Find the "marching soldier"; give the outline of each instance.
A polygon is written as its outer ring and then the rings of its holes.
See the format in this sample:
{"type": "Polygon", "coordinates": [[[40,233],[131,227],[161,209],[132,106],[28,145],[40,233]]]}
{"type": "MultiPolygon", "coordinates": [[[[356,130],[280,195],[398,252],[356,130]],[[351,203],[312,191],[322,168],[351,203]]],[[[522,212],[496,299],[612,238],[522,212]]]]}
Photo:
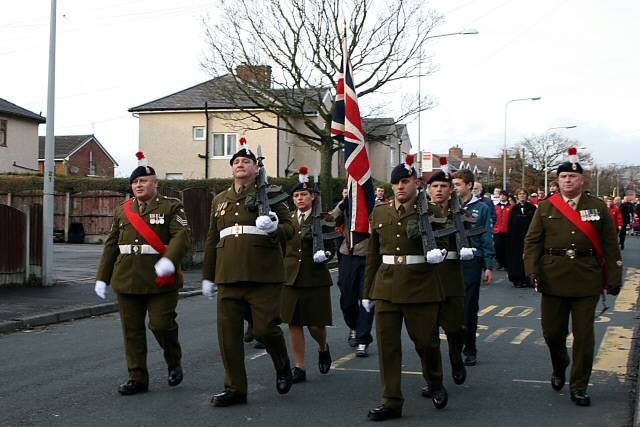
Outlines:
{"type": "Polygon", "coordinates": [[[292,196],[296,209],[291,216],[294,230],[294,237],[287,241],[284,263],[287,279],[281,294],[281,315],[283,322],[289,324],[289,331],[295,363],[292,373],[294,383],[306,381],[306,373],[304,360],[305,348],[304,326],[307,326],[310,333],[319,346],[318,359],[318,366],[320,373],[325,374],[329,372],[332,361],[327,340],[326,326],[331,325],[332,321],[330,286],[332,285],[332,279],[326,263],[332,253],[323,251],[313,252],[313,238],[311,230],[314,219],[312,215],[312,206],[317,194],[308,183],[307,167],[301,167],[299,174],[299,183],[292,189],[292,196]]]}
{"type": "Polygon", "coordinates": [[[117,296],[125,343],[129,380],[117,388],[120,395],[130,395],[148,391],[149,377],[146,362],[147,351],[145,317],[149,314],[149,327],[164,352],[164,357],[168,367],[168,386],[177,386],[184,379],[181,364],[181,349],[178,337],[178,325],[175,320],[178,290],[183,284],[180,261],[190,249],[190,232],[184,210],[180,200],[157,195],[158,181],[154,169],[148,166],[142,152],[138,152],[139,165],[131,174],[130,183],[134,197],[121,204],[115,212],[111,231],[107,239],[97,275],[95,291],[98,296],[104,299],[106,295],[106,288],[109,283],[117,296]]]}
{"type": "Polygon", "coordinates": [[[442,370],[438,329],[439,304],[445,299],[442,284],[434,266],[426,262],[419,234],[416,238],[408,232],[411,225],[415,229],[417,225],[416,198],[418,184],[412,156],[408,156],[406,163],[397,166],[392,170],[391,181],[395,198],[394,203],[375,207],[372,215],[371,236],[369,241],[362,306],[369,312],[375,303],[376,331],[381,377],[383,384],[382,404],[370,410],[368,416],[369,420],[382,420],[401,417],[404,399],[401,390],[401,370],[402,358],[401,333],[403,321],[421,359],[424,379],[428,382],[436,408],[441,409],[447,405],[447,394],[442,384],[442,370]]]}
{"type": "MultiPolygon", "coordinates": [[[[440,276],[447,279],[443,280],[444,300],[440,303],[439,324],[443,329],[447,337],[453,381],[459,385],[464,383],[466,379],[466,370],[462,357],[462,352],[465,339],[464,314],[464,304],[465,288],[461,260],[468,260],[473,259],[474,248],[462,248],[463,253],[458,254],[455,234],[437,240],[438,248],[442,250],[441,263],[437,264],[440,276]]],[[[452,177],[449,172],[445,157],[441,157],[441,170],[433,174],[427,182],[430,196],[432,202],[430,206],[434,213],[434,217],[445,219],[438,227],[453,227],[453,216],[448,202],[452,193],[452,177]]],[[[428,397],[433,396],[428,386],[422,389],[423,396],[428,397]]]]}
{"type": "Polygon", "coordinates": [[[583,192],[584,182],[583,169],[578,161],[576,149],[572,147],[569,151],[569,160],[558,167],[559,192],[542,201],[535,213],[525,240],[524,257],[525,268],[535,289],[542,294],[541,309],[543,334],[550,352],[553,370],[551,378],[551,387],[558,392],[565,384],[565,371],[570,362],[566,344],[570,315],[573,335],[573,362],[570,378],[570,398],[578,406],[589,406],[591,401],[587,391],[594,355],[594,318],[599,295],[605,292],[617,296],[621,287],[622,263],[614,224],[604,202],[583,192]]]}
{"type": "Polygon", "coordinates": [[[219,346],[226,372],[224,391],[213,396],[211,402],[215,406],[223,407],[247,402],[247,382],[244,361],[243,331],[245,306],[250,305],[253,322],[253,336],[263,343],[274,364],[276,371],[276,388],[281,395],[289,392],[292,382],[292,375],[285,342],[280,326],[280,294],[285,278],[281,243],[293,237],[293,229],[288,208],[284,203],[274,203],[268,216],[258,214],[258,200],[256,179],[260,169],[255,154],[248,148],[244,136],[240,139],[241,147],[230,160],[233,178],[233,186],[219,194],[213,199],[210,226],[205,246],[202,291],[204,296],[213,297],[217,286],[217,321],[219,346]]]}

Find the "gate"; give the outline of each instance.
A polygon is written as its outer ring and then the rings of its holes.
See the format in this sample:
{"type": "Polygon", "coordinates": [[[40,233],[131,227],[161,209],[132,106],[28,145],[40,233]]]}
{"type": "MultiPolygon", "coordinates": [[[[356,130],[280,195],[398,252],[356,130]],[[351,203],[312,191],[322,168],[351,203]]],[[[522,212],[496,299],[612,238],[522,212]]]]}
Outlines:
{"type": "Polygon", "coordinates": [[[15,208],[5,205],[0,205],[0,285],[7,284],[23,283],[25,274],[27,270],[26,265],[26,235],[27,229],[26,214],[15,208]]]}
{"type": "Polygon", "coordinates": [[[204,248],[208,230],[211,211],[211,204],[214,196],[208,190],[200,188],[190,188],[182,191],[182,199],[186,215],[192,231],[192,245],[193,261],[197,263],[201,262],[204,254],[204,248]]]}

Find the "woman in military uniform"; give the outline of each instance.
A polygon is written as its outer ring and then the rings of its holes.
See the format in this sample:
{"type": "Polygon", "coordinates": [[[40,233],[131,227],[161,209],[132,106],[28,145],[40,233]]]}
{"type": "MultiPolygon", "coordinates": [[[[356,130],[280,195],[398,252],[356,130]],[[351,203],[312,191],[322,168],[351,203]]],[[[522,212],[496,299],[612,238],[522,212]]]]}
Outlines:
{"type": "Polygon", "coordinates": [[[304,360],[305,348],[304,325],[319,346],[318,359],[318,366],[320,373],[325,374],[329,372],[331,364],[331,358],[326,338],[326,326],[332,325],[332,316],[330,288],[332,281],[326,262],[331,254],[330,250],[313,252],[313,240],[311,229],[314,219],[312,215],[312,205],[317,194],[308,183],[307,168],[302,167],[299,174],[299,183],[292,189],[292,196],[296,209],[291,216],[294,229],[294,237],[287,242],[284,262],[287,280],[281,294],[281,319],[288,324],[295,364],[292,373],[294,384],[307,380],[304,360]]]}

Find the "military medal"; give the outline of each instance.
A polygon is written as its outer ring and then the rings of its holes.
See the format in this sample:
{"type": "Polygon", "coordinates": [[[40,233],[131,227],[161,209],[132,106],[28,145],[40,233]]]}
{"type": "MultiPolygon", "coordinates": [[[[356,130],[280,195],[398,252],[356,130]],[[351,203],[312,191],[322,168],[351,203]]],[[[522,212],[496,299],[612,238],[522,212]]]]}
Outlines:
{"type": "Polygon", "coordinates": [[[157,222],[160,224],[164,224],[164,214],[157,214],[157,222]]]}
{"type": "Polygon", "coordinates": [[[156,223],[156,219],[155,214],[149,214],[150,219],[149,222],[150,224],[154,225],[156,223]]]}

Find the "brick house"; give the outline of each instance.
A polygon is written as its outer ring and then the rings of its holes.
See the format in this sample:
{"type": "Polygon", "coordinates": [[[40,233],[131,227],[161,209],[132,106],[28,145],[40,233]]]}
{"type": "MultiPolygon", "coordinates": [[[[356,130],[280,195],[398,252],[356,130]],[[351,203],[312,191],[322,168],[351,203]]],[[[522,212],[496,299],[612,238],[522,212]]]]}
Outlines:
{"type": "MultiPolygon", "coordinates": [[[[59,175],[88,176],[114,177],[114,169],[118,164],[97,139],[94,135],[72,135],[68,136],[55,136],[55,151],[54,155],[55,165],[55,173],[59,175]]],[[[45,136],[39,136],[39,150],[38,167],[41,173],[44,169],[45,136]]]]}
{"type": "Polygon", "coordinates": [[[37,163],[38,149],[38,131],[39,125],[45,123],[45,118],[40,115],[25,109],[4,99],[0,98],[0,173],[30,173],[37,172],[38,162],[37,163]]]}

